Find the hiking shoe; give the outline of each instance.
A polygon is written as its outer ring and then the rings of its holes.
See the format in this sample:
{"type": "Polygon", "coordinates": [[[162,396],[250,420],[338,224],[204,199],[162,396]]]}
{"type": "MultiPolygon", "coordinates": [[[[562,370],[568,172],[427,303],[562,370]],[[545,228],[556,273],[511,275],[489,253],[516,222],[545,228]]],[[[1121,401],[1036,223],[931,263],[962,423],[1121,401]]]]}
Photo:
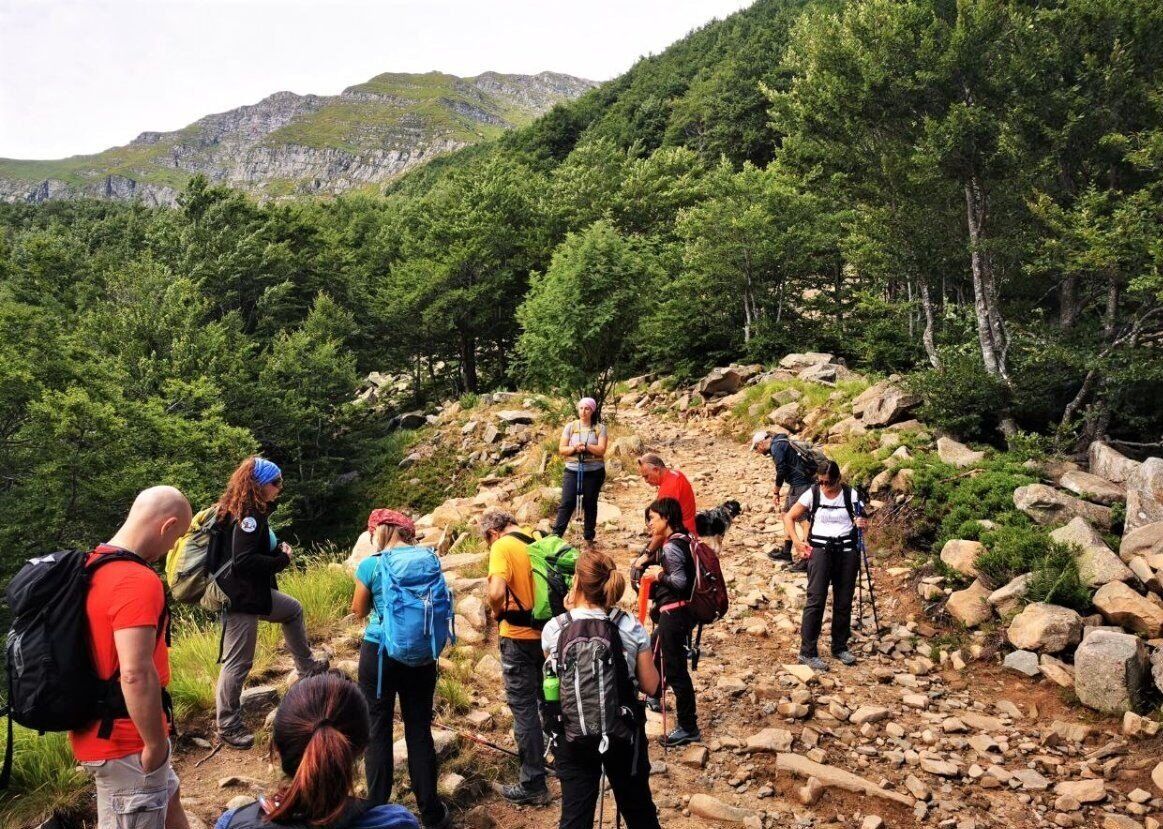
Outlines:
{"type": "Polygon", "coordinates": [[[793,572],[797,572],[806,573],[808,568],[808,559],[800,559],[791,563],[786,569],[793,572]]]}
{"type": "Polygon", "coordinates": [[[452,829],[453,826],[451,813],[447,805],[442,803],[444,811],[443,817],[438,822],[431,824],[423,823],[424,829],[452,829]]]}
{"type": "Polygon", "coordinates": [[[790,552],[786,551],[782,548],[774,550],[767,553],[767,557],[774,562],[790,562],[792,559],[790,552]]]}
{"type": "Polygon", "coordinates": [[[841,651],[833,653],[834,658],[846,666],[851,666],[857,663],[857,659],[851,651],[845,649],[841,651]]]}
{"type": "Polygon", "coordinates": [[[330,663],[327,656],[318,659],[314,659],[307,670],[299,672],[299,679],[304,679],[325,673],[330,669],[330,663]]]}
{"type": "Polygon", "coordinates": [[[220,742],[235,748],[242,749],[249,749],[253,747],[255,740],[254,734],[247,731],[243,728],[238,728],[219,732],[217,736],[220,742]]]}
{"type": "Polygon", "coordinates": [[[689,731],[681,727],[677,727],[668,734],[659,739],[660,744],[665,748],[677,747],[683,745],[701,740],[701,733],[699,730],[689,731]]]}
{"type": "Polygon", "coordinates": [[[652,712],[661,714],[664,709],[664,705],[661,699],[657,697],[648,697],[645,698],[644,702],[647,708],[652,712]]]}
{"type": "Polygon", "coordinates": [[[822,672],[826,672],[829,670],[826,662],[820,656],[809,656],[802,654],[798,654],[798,660],[799,664],[803,664],[809,666],[813,671],[822,672]]]}
{"type": "Polygon", "coordinates": [[[527,789],[521,782],[501,787],[500,792],[504,798],[515,805],[521,805],[544,806],[549,804],[551,797],[549,790],[544,786],[539,789],[527,789]]]}

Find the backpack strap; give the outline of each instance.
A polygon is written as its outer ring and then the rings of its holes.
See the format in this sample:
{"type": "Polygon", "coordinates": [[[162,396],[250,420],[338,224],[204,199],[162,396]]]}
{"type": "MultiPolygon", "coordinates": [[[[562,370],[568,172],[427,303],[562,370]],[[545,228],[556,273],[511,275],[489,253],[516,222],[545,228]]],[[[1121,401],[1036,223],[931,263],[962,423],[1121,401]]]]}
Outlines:
{"type": "Polygon", "coordinates": [[[843,498],[845,507],[850,519],[855,527],[856,514],[853,504],[853,495],[852,488],[847,485],[843,485],[842,490],[843,498]]]}
{"type": "Polygon", "coordinates": [[[530,545],[536,543],[537,539],[519,530],[514,530],[504,534],[507,536],[513,537],[525,544],[530,545]]]}
{"type": "Polygon", "coordinates": [[[811,533],[813,528],[816,515],[820,507],[821,501],[821,488],[818,482],[811,485],[811,493],[812,497],[809,521],[809,544],[811,533]]]}

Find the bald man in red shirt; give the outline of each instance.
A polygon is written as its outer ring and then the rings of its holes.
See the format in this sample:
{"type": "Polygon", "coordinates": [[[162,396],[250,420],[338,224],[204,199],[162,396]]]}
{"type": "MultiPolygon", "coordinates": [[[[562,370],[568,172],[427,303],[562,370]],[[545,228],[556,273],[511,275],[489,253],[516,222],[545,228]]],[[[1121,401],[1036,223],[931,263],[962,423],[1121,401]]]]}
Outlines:
{"type": "Polygon", "coordinates": [[[696,534],[696,499],[690,482],[681,471],[667,468],[666,463],[658,455],[648,454],[638,458],[638,468],[641,476],[648,484],[658,487],[656,498],[672,498],[678,501],[682,510],[683,524],[691,535],[696,534]]]}

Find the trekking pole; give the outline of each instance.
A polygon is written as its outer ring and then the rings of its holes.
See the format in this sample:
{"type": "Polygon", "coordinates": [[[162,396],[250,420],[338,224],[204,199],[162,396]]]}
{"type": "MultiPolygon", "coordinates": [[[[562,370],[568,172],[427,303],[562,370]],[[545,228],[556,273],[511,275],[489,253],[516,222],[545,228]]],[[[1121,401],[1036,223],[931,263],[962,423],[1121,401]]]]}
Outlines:
{"type": "MultiPolygon", "coordinates": [[[[860,565],[863,565],[864,574],[867,579],[870,602],[873,614],[875,633],[879,639],[880,628],[875,598],[874,584],[872,579],[863,532],[860,528],[857,528],[858,545],[861,560],[858,564],[858,579],[860,565]]],[[[858,503],[856,511],[858,517],[864,517],[864,512],[862,504],[858,503]]]]}
{"type": "Polygon", "coordinates": [[[501,746],[471,732],[465,732],[454,728],[437,721],[433,721],[433,726],[455,734],[470,741],[494,750],[519,759],[520,756],[518,752],[501,746]]]}
{"type": "Polygon", "coordinates": [[[858,560],[858,581],[857,579],[858,611],[855,624],[856,629],[863,631],[864,627],[863,612],[863,587],[864,581],[861,572],[861,562],[858,560]]]}
{"type": "Polygon", "coordinates": [[[583,468],[585,452],[583,451],[578,457],[578,464],[576,480],[576,492],[575,513],[581,521],[583,525],[583,533],[585,524],[584,517],[583,484],[584,476],[583,468]]]}
{"type": "Polygon", "coordinates": [[[606,774],[603,767],[600,781],[599,800],[598,825],[598,829],[603,829],[604,821],[604,802],[607,780],[606,774]]]}

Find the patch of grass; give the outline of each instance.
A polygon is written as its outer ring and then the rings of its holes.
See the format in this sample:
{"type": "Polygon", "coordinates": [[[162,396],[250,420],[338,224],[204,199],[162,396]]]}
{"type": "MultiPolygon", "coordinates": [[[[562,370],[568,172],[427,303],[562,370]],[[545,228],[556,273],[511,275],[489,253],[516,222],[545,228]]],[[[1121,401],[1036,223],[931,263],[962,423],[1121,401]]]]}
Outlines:
{"type": "Polygon", "coordinates": [[[479,403],[480,399],[478,394],[470,392],[463,393],[458,400],[460,406],[463,411],[468,411],[474,409],[479,403]]]}
{"type": "Polygon", "coordinates": [[[752,432],[767,425],[766,416],[776,407],[771,399],[772,395],[787,389],[794,389],[802,395],[798,400],[805,413],[811,409],[826,405],[838,411],[844,404],[858,395],[868,387],[869,382],[863,378],[840,381],[834,387],[812,382],[795,379],[787,380],[771,380],[747,387],[742,399],[731,408],[731,418],[743,428],[739,436],[748,436],[752,432]],[[752,415],[749,410],[755,403],[764,403],[758,414],[752,415]],[[830,401],[831,397],[838,393],[837,400],[830,401]]]}
{"type": "Polygon", "coordinates": [[[78,769],[66,733],[50,733],[43,735],[17,725],[14,730],[12,779],[9,788],[0,794],[0,826],[13,827],[39,824],[54,814],[66,817],[80,810],[87,791],[89,776],[78,769]]]}
{"type": "Polygon", "coordinates": [[[1030,573],[1031,578],[1026,597],[1027,601],[1053,603],[1084,611],[1090,606],[1091,591],[1081,583],[1075,557],[1076,551],[1070,547],[1053,541],[1045,529],[1032,525],[1019,526],[1002,526],[995,530],[983,533],[981,537],[986,549],[975,562],[978,569],[994,586],[1002,586],[1021,574],[1030,573]]]}
{"type": "Polygon", "coordinates": [[[462,682],[455,677],[445,673],[438,678],[436,688],[436,698],[442,713],[463,714],[470,710],[472,706],[472,699],[471,694],[462,682]]]}
{"type": "Polygon", "coordinates": [[[943,463],[935,455],[923,455],[901,466],[915,468],[914,489],[916,501],[924,507],[923,520],[917,523],[917,537],[930,538],[933,550],[938,552],[945,542],[956,537],[958,532],[967,522],[979,519],[990,519],[999,525],[1014,526],[1030,525],[1029,519],[1014,507],[1013,492],[1018,487],[1036,482],[1037,478],[1010,456],[1003,454],[990,459],[981,469],[968,472],[943,463]]]}
{"type": "Polygon", "coordinates": [[[365,477],[355,489],[352,497],[357,503],[385,505],[422,514],[428,513],[449,498],[467,496],[476,492],[478,482],[488,471],[486,467],[466,463],[466,458],[457,444],[446,441],[438,442],[431,457],[403,470],[397,465],[418,443],[432,436],[431,427],[418,430],[393,433],[377,441],[369,452],[365,477]]]}

